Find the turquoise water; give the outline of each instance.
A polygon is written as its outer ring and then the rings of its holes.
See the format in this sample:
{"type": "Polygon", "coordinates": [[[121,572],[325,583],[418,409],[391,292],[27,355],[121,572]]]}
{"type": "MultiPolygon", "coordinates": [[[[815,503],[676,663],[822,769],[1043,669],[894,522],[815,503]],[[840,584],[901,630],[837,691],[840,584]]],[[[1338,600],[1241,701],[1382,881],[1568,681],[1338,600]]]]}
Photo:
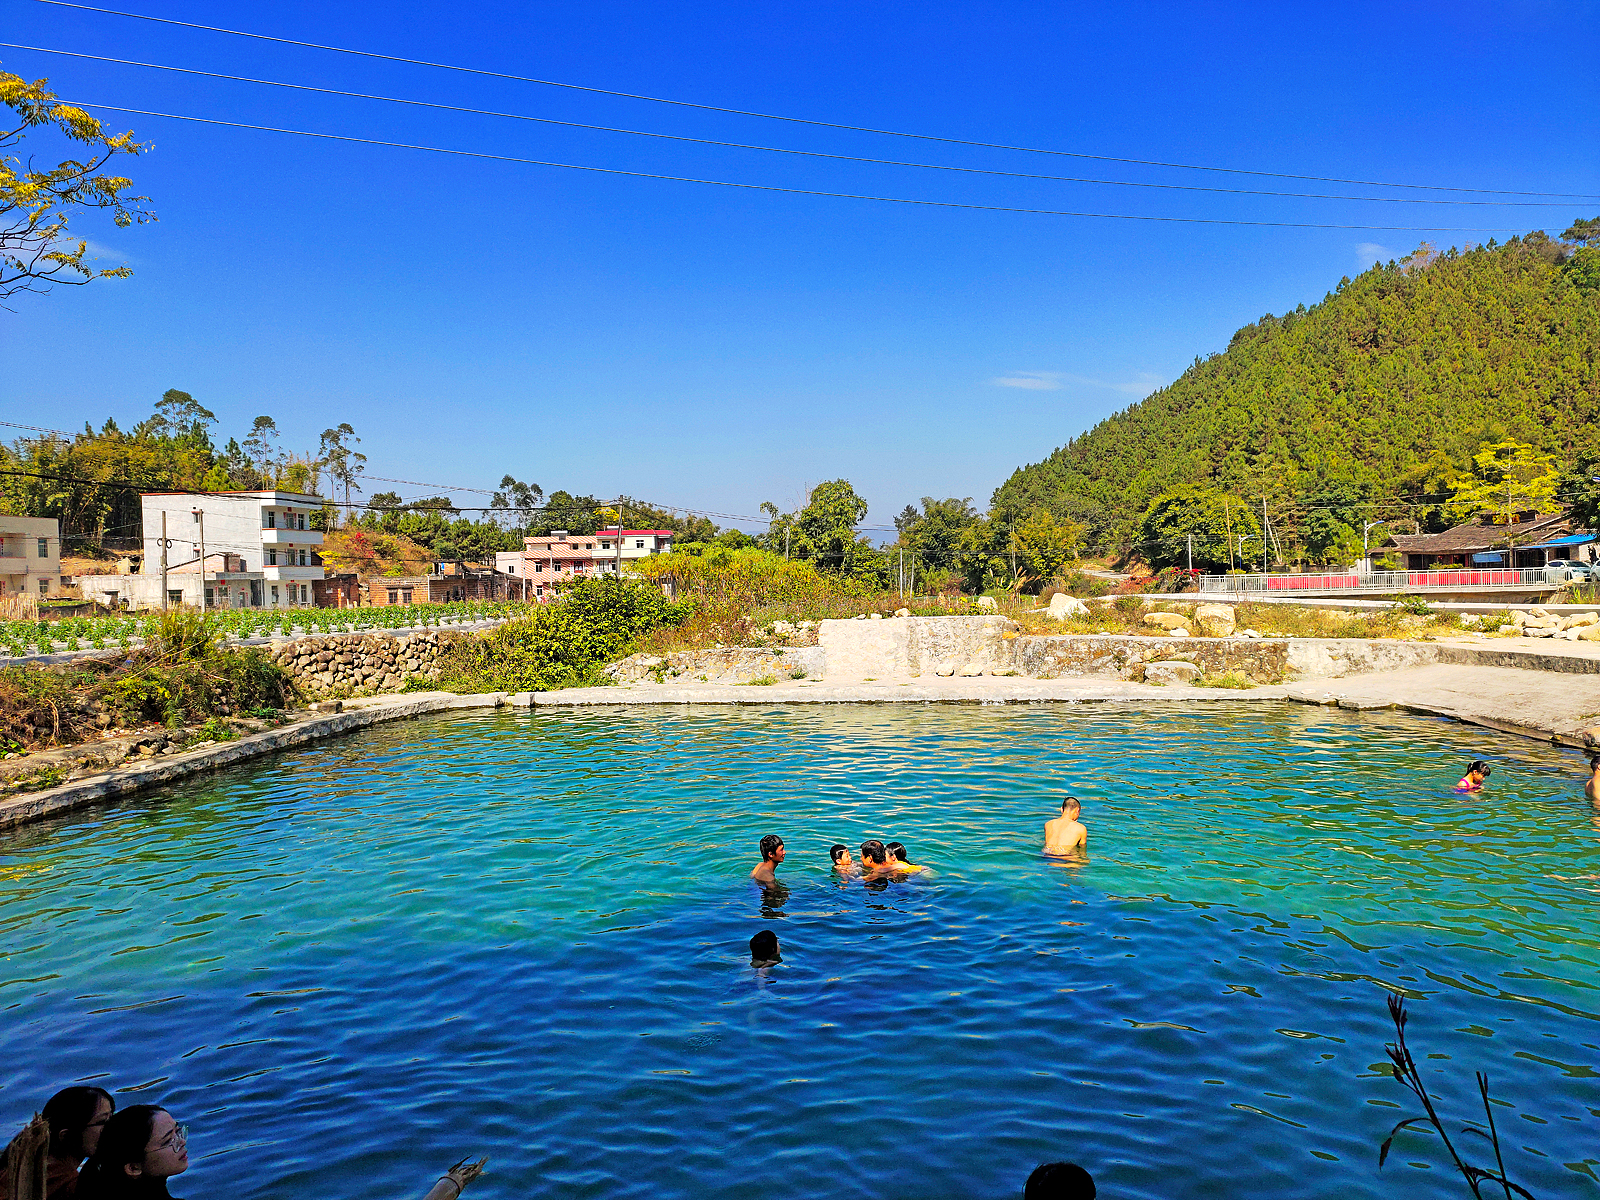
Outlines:
{"type": "Polygon", "coordinates": [[[1384,1069],[1386,987],[1413,995],[1412,1044],[1446,1110],[1472,1117],[1473,1070],[1488,1070],[1512,1176],[1544,1198],[1599,1195],[1600,829],[1581,793],[1578,756],[1442,722],[1275,705],[1124,709],[1092,705],[743,708],[470,716],[396,724],[280,756],[0,841],[0,1007],[5,1029],[0,1118],[16,1126],[57,1086],[95,1079],[129,1102],[161,1100],[190,1124],[192,1166],[179,1195],[242,1200],[312,1194],[376,1200],[421,1193],[444,1165],[468,1153],[492,1158],[472,1197],[1014,1197],[1036,1163],[1066,1156],[1090,1168],[1107,1197],[1459,1196],[1432,1139],[1405,1139],[1380,1174],[1376,1145],[1411,1106],[1384,1069]],[[873,889],[832,877],[826,845],[899,836],[937,874],[873,889]],[[1090,856],[1068,867],[1035,851],[1063,788],[1085,797],[1090,856]],[[745,879],[765,831],[786,837],[785,893],[766,898],[745,879]],[[1449,789],[1475,754],[1497,762],[1488,796],[1462,799],[1449,789]],[[764,926],[782,938],[782,965],[750,969],[746,941],[764,926]]]}

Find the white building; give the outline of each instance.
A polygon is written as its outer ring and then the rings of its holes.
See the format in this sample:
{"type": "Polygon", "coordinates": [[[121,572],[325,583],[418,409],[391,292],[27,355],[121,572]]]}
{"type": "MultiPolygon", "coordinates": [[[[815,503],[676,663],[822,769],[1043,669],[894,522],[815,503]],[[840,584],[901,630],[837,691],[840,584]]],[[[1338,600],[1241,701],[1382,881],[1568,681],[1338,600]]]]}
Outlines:
{"type": "Polygon", "coordinates": [[[61,590],[59,522],[56,518],[23,517],[0,514],[0,597],[26,593],[41,596],[51,595],[61,590]]]}
{"type": "Polygon", "coordinates": [[[307,607],[313,604],[314,583],[325,578],[320,554],[324,534],[310,527],[312,514],[322,507],[321,497],[267,490],[229,493],[148,493],[141,496],[144,552],[140,576],[127,576],[130,607],[160,607],[164,518],[168,603],[199,604],[203,593],[206,608],[307,607]],[[205,561],[201,570],[202,538],[205,561]]]}

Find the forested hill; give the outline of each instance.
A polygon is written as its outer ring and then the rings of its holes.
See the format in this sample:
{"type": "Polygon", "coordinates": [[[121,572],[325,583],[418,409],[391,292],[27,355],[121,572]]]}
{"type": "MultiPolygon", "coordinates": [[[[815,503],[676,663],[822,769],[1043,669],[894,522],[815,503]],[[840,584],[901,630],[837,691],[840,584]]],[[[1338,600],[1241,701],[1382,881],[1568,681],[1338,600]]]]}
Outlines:
{"type": "Polygon", "coordinates": [[[1480,445],[1510,437],[1552,454],[1563,467],[1600,458],[1600,246],[1593,222],[1580,222],[1559,242],[1537,232],[1509,243],[1435,254],[1430,248],[1341,282],[1321,303],[1279,316],[1268,315],[1236,332],[1226,351],[1196,361],[1178,380],[1067,443],[1041,462],[1020,469],[994,493],[995,513],[1022,513],[1041,506],[1085,517],[1126,546],[1144,509],[1163,493],[1194,488],[1234,494],[1258,505],[1262,496],[1292,524],[1293,513],[1321,494],[1384,499],[1427,491],[1434,476],[1468,470],[1480,445]]]}

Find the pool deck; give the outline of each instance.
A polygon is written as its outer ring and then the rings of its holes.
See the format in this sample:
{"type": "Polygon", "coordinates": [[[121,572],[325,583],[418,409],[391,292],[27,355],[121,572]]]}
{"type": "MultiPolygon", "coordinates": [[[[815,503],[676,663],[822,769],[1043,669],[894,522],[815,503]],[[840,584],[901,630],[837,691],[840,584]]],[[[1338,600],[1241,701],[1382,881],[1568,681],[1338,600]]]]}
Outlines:
{"type": "Polygon", "coordinates": [[[1462,638],[1462,644],[1495,651],[1494,660],[1527,666],[1439,663],[1366,674],[1236,690],[1175,684],[1163,686],[1097,676],[1044,680],[1013,676],[796,681],[763,686],[704,683],[647,683],[535,693],[465,695],[437,691],[321,703],[279,727],[228,742],[132,762],[52,788],[0,800],[0,833],[266,754],[390,721],[452,710],[617,706],[842,704],[847,703],[1055,704],[1137,704],[1298,702],[1365,711],[1389,709],[1453,719],[1503,733],[1570,747],[1584,747],[1600,722],[1600,644],[1524,639],[1486,644],[1462,638]]]}

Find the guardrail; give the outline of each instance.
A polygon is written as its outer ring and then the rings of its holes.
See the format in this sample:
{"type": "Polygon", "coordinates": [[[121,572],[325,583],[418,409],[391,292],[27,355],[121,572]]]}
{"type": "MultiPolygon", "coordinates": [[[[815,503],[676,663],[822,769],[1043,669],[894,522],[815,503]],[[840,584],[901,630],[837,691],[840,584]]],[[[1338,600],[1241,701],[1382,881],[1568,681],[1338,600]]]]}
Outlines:
{"type": "Polygon", "coordinates": [[[1197,581],[1202,593],[1279,594],[1322,592],[1347,593],[1378,593],[1476,590],[1537,590],[1558,588],[1563,580],[1555,578],[1558,572],[1542,568],[1463,569],[1436,571],[1381,571],[1364,574],[1350,571],[1295,574],[1262,574],[1203,576],[1197,581]]]}

